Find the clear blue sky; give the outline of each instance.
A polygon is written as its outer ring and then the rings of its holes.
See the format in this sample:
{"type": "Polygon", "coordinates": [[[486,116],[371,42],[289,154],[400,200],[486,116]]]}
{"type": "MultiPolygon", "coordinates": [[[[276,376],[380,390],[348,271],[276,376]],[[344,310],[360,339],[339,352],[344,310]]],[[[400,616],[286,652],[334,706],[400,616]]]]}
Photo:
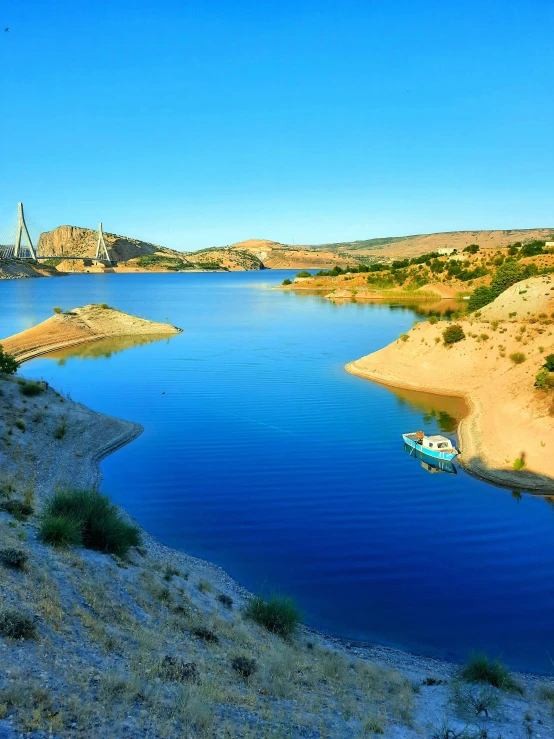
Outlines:
{"type": "Polygon", "coordinates": [[[449,230],[554,226],[554,3],[550,0],[392,0],[242,1],[3,0],[0,10],[0,224],[7,221],[21,199],[34,220],[47,229],[63,223],[93,227],[103,219],[105,229],[186,250],[251,238],[270,238],[289,243],[309,243],[449,230]]]}

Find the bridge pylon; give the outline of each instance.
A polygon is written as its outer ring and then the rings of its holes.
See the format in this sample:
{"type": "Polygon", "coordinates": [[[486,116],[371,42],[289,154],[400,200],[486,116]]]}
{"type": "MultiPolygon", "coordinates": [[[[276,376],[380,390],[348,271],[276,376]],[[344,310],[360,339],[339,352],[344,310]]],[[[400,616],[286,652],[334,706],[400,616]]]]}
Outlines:
{"type": "Polygon", "coordinates": [[[98,236],[98,240],[95,258],[97,260],[101,260],[110,261],[110,257],[109,257],[106,243],[104,238],[102,224],[100,221],[99,225],[98,236]]]}
{"type": "Polygon", "coordinates": [[[25,219],[23,205],[20,201],[18,204],[18,220],[17,231],[14,250],[13,254],[14,258],[22,258],[22,238],[24,234],[27,238],[28,244],[27,248],[30,254],[31,259],[36,260],[36,252],[29,233],[25,219]]]}

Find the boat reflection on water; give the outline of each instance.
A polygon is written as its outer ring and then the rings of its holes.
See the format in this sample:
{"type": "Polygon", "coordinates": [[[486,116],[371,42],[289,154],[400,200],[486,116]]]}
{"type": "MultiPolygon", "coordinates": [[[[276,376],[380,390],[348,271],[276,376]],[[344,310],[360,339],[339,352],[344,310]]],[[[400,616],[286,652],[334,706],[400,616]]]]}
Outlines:
{"type": "Polygon", "coordinates": [[[421,467],[431,474],[443,472],[453,474],[457,474],[457,470],[455,466],[452,462],[431,457],[421,453],[420,451],[404,443],[403,449],[407,454],[421,461],[421,467]]]}

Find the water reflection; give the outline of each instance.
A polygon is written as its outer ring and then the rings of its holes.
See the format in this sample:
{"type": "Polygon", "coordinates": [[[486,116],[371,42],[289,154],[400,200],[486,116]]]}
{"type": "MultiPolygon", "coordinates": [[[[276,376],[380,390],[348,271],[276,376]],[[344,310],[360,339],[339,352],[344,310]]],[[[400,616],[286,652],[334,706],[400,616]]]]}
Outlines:
{"type": "Polygon", "coordinates": [[[391,392],[397,397],[398,403],[401,407],[406,405],[421,412],[423,425],[430,426],[435,422],[443,433],[454,433],[459,423],[468,414],[468,408],[463,398],[439,395],[420,391],[388,387],[391,392]]]}
{"type": "Polygon", "coordinates": [[[160,341],[164,340],[168,343],[172,336],[167,334],[148,334],[150,335],[134,336],[112,337],[103,339],[90,343],[75,346],[55,351],[45,355],[45,359],[54,359],[60,367],[64,365],[69,358],[89,359],[109,358],[113,355],[134,347],[147,345],[156,341],[160,341]]]}
{"type": "Polygon", "coordinates": [[[420,461],[422,468],[428,473],[433,474],[443,472],[456,475],[457,474],[457,470],[454,464],[450,461],[437,459],[427,456],[420,451],[404,443],[403,449],[408,455],[420,461]]]}

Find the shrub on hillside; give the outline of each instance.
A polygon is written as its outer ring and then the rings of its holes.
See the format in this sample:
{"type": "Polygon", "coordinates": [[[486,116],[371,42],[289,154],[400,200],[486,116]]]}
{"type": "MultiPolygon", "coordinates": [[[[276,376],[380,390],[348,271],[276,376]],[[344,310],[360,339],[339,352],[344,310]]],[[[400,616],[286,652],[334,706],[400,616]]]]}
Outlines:
{"type": "Polygon", "coordinates": [[[4,511],[20,519],[33,514],[33,507],[30,505],[19,500],[8,500],[0,502],[0,510],[4,511]]]}
{"type": "Polygon", "coordinates": [[[22,549],[15,549],[12,547],[8,547],[5,549],[0,549],[0,561],[7,567],[11,567],[12,570],[23,570],[27,561],[27,556],[22,549]]]}
{"type": "Polygon", "coordinates": [[[62,313],[63,311],[61,307],[53,307],[52,311],[53,311],[54,314],[58,315],[62,313]]]}
{"type": "Polygon", "coordinates": [[[5,609],[0,612],[0,635],[4,637],[19,639],[30,639],[35,637],[36,632],[34,619],[28,614],[15,609],[5,609]]]}
{"type": "MultiPolygon", "coordinates": [[[[120,556],[124,556],[132,546],[140,546],[141,538],[138,528],[126,522],[115,505],[105,495],[93,490],[66,490],[57,492],[47,503],[43,526],[49,521],[51,527],[54,519],[63,519],[70,524],[65,528],[68,533],[72,526],[77,526],[80,533],[83,545],[88,548],[120,556]]],[[[57,522],[59,528],[61,524],[57,522]]]]}
{"type": "Polygon", "coordinates": [[[509,355],[511,361],[515,364],[519,364],[523,363],[526,359],[526,355],[522,352],[514,352],[509,355]]]}
{"type": "Polygon", "coordinates": [[[475,244],[471,244],[469,245],[463,249],[463,252],[470,253],[468,254],[473,254],[477,253],[480,249],[479,245],[475,244]]]}
{"type": "Polygon", "coordinates": [[[58,547],[64,547],[81,544],[82,540],[81,526],[79,521],[70,518],[66,516],[46,514],[41,523],[39,531],[39,538],[46,543],[58,547]]]}
{"type": "Polygon", "coordinates": [[[516,684],[512,677],[508,668],[498,659],[492,660],[483,652],[473,652],[461,670],[461,677],[464,681],[469,682],[485,683],[497,688],[505,690],[511,690],[518,689],[516,684]]]}
{"type": "Polygon", "coordinates": [[[465,332],[460,324],[452,324],[446,328],[443,332],[443,340],[446,345],[450,345],[458,342],[465,339],[465,332]]]}
{"type": "Polygon", "coordinates": [[[543,367],[536,376],[534,385],[538,388],[544,390],[549,390],[554,389],[554,374],[553,374],[543,367]]]}
{"type": "Polygon", "coordinates": [[[231,667],[240,675],[245,679],[247,679],[257,671],[258,667],[256,660],[245,656],[235,656],[231,661],[231,667]]]}
{"type": "Polygon", "coordinates": [[[19,387],[21,394],[29,397],[36,396],[44,392],[45,388],[44,384],[38,382],[25,380],[21,379],[19,382],[19,387]]]}
{"type": "Polygon", "coordinates": [[[289,278],[285,278],[282,283],[282,285],[288,285],[292,284],[292,282],[289,278]]]}
{"type": "Polygon", "coordinates": [[[294,634],[300,623],[303,615],[297,606],[295,600],[291,597],[275,594],[270,597],[267,601],[261,596],[254,597],[249,603],[246,610],[246,615],[253,620],[264,627],[270,632],[282,637],[289,637],[294,634]]]}
{"type": "Polygon", "coordinates": [[[0,560],[4,565],[13,569],[23,570],[28,559],[27,555],[23,550],[14,548],[5,548],[0,551],[0,560]]]}
{"type": "Polygon", "coordinates": [[[12,375],[18,370],[19,364],[15,358],[15,357],[10,354],[4,352],[2,345],[0,345],[0,375],[4,374],[8,375],[12,375]]]}
{"type": "Polygon", "coordinates": [[[298,272],[296,276],[296,277],[303,278],[307,278],[312,276],[311,273],[305,270],[298,272]]]}
{"type": "Polygon", "coordinates": [[[545,369],[549,371],[550,372],[554,372],[554,354],[550,354],[545,357],[545,369]]]}
{"type": "Polygon", "coordinates": [[[474,290],[468,302],[468,311],[470,312],[477,311],[494,300],[495,296],[489,287],[485,286],[480,286],[474,290]]]}

